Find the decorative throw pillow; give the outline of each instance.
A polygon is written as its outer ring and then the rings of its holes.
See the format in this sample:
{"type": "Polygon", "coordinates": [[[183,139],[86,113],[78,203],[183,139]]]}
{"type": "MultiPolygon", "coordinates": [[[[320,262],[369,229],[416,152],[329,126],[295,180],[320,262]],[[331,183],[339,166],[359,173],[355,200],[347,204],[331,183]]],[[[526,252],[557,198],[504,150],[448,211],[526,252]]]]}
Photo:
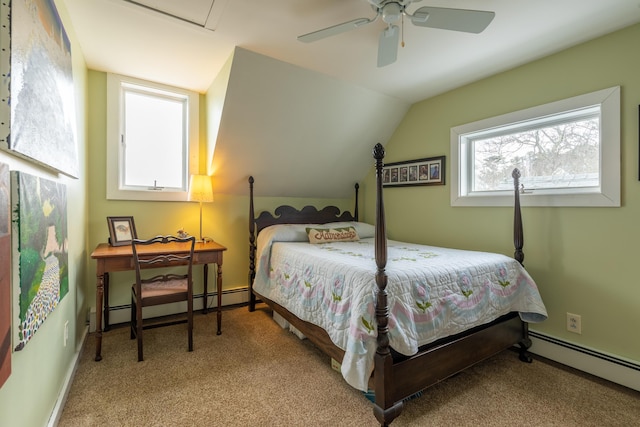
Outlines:
{"type": "Polygon", "coordinates": [[[318,243],[341,242],[358,241],[359,237],[355,227],[349,227],[323,228],[318,227],[310,228],[306,228],[306,230],[310,243],[314,244],[318,243]]]}

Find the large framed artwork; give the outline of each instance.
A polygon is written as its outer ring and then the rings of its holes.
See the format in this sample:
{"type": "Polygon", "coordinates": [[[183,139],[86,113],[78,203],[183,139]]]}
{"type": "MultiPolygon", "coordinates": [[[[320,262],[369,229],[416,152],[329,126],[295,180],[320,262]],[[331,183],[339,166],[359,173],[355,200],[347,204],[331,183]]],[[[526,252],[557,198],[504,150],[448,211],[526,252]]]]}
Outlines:
{"type": "Polygon", "coordinates": [[[7,150],[10,136],[10,106],[9,99],[10,77],[10,11],[9,2],[4,1],[0,1],[0,148],[7,150]]]}
{"type": "Polygon", "coordinates": [[[12,340],[11,335],[11,273],[11,248],[10,205],[10,178],[9,165],[0,162],[0,388],[11,374],[11,344],[12,340]]]}
{"type": "Polygon", "coordinates": [[[44,166],[72,177],[78,177],[79,169],[75,130],[75,114],[71,51],[70,43],[53,0],[14,0],[10,2],[2,2],[2,19],[6,20],[9,12],[10,26],[1,25],[3,50],[10,46],[10,53],[1,55],[2,94],[2,109],[10,108],[10,129],[1,128],[0,147],[44,166]]]}
{"type": "Polygon", "coordinates": [[[14,315],[14,349],[18,351],[23,349],[49,315],[68,292],[69,287],[68,266],[68,256],[67,201],[66,188],[63,184],[21,172],[11,172],[13,225],[12,231],[13,251],[14,315]]]}

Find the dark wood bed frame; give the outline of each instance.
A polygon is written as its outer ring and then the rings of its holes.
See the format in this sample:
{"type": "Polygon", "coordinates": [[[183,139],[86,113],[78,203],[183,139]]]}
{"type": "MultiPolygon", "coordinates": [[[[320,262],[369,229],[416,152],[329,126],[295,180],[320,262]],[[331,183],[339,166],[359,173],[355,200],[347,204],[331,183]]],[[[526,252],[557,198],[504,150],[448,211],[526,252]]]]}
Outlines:
{"type": "MultiPolygon", "coordinates": [[[[420,348],[418,353],[410,357],[397,355],[390,347],[388,333],[389,309],[387,301],[387,276],[385,270],[387,259],[387,241],[382,187],[382,171],[385,152],[382,144],[377,144],[373,150],[376,172],[376,194],[375,254],[377,269],[374,279],[378,289],[376,307],[377,329],[377,349],[374,359],[374,372],[369,383],[375,394],[374,414],[381,426],[387,426],[401,413],[404,401],[419,392],[479,362],[515,345],[519,346],[520,360],[530,363],[532,359],[527,350],[531,346],[527,323],[520,320],[518,313],[510,313],[490,323],[429,344],[420,348]]],[[[355,187],[356,198],[354,216],[347,212],[341,213],[337,207],[330,206],[318,211],[315,207],[307,206],[301,210],[288,206],[281,206],[274,210],[275,216],[265,211],[256,218],[254,210],[253,177],[250,177],[250,213],[249,230],[250,234],[249,301],[249,311],[254,311],[257,297],[299,330],[312,342],[330,357],[341,362],[345,352],[333,344],[325,330],[298,318],[282,306],[254,292],[256,236],[264,228],[270,225],[287,223],[302,224],[358,220],[358,183],[355,187]]],[[[523,249],[523,233],[519,195],[519,172],[516,168],[513,172],[515,198],[514,221],[514,257],[522,264],[524,258],[523,249]]]]}

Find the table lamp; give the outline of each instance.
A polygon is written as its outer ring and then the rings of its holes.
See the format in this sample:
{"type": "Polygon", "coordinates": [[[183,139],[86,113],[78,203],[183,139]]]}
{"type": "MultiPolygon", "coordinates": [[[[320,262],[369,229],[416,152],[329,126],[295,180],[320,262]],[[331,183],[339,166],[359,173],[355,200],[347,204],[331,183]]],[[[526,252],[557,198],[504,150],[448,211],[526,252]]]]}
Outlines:
{"type": "Polygon", "coordinates": [[[213,197],[211,177],[207,175],[194,175],[196,174],[190,176],[190,181],[188,195],[188,201],[198,201],[200,205],[200,241],[205,242],[202,233],[202,202],[213,202],[213,197]]]}

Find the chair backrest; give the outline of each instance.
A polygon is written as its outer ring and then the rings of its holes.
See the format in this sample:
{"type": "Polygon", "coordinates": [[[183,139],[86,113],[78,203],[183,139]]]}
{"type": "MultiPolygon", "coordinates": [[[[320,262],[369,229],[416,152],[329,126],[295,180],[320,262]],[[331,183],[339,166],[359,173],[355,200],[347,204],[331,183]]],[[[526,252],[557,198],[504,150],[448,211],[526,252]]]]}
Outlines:
{"type": "Polygon", "coordinates": [[[149,240],[135,239],[132,240],[132,247],[133,257],[136,275],[136,283],[138,287],[143,283],[161,280],[188,279],[190,287],[192,282],[192,271],[195,243],[195,237],[181,238],[170,236],[157,236],[149,240]],[[170,267],[173,266],[186,266],[186,274],[177,274],[173,273],[157,275],[150,278],[142,278],[141,269],[163,267],[170,267]]]}

